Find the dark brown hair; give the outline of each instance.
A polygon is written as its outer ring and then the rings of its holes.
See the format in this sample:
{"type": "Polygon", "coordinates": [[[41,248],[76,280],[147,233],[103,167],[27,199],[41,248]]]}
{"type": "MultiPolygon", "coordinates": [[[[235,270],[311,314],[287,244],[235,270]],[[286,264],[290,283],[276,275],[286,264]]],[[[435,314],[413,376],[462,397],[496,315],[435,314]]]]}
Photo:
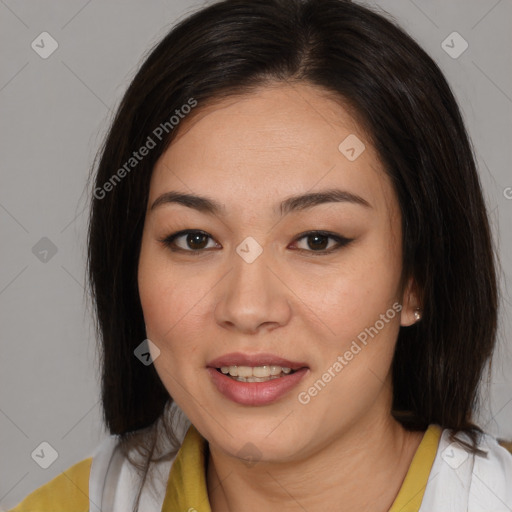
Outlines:
{"type": "Polygon", "coordinates": [[[192,99],[197,102],[196,111],[216,100],[253,91],[276,82],[313,84],[349,105],[367,133],[393,183],[401,209],[403,240],[403,284],[412,275],[419,287],[423,309],[422,320],[413,326],[400,329],[393,364],[394,401],[393,414],[409,429],[424,429],[431,423],[469,434],[473,444],[480,430],[473,422],[479,381],[494,349],[497,318],[497,291],[494,255],[487,215],[473,153],[457,103],[440,69],[415,41],[387,17],[348,0],[227,0],[212,4],[183,20],[150,52],[122,99],[104,144],[94,180],[88,244],[88,269],[102,349],[102,401],[106,428],[126,441],[141,429],[150,429],[170,399],[153,366],[144,366],[134,355],[134,349],[145,339],[145,328],[137,286],[137,266],[152,169],[180,128],[168,129],[152,150],[106,192],[104,186],[161,125],[192,99]]]}

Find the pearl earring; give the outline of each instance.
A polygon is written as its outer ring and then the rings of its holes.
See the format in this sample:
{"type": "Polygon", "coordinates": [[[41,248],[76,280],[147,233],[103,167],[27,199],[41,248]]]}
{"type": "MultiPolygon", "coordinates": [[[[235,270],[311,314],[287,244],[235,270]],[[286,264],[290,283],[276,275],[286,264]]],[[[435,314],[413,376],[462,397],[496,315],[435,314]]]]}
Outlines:
{"type": "Polygon", "coordinates": [[[420,308],[416,308],[416,310],[414,312],[414,316],[417,322],[418,321],[422,318],[421,317],[420,308]]]}

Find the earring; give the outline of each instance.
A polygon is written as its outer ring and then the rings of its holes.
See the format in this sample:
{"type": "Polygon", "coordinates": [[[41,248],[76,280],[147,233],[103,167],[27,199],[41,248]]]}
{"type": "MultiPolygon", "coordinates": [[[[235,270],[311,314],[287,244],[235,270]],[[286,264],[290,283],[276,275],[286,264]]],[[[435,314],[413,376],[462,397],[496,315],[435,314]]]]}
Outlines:
{"type": "Polygon", "coordinates": [[[418,321],[422,318],[421,317],[420,308],[416,308],[416,310],[414,312],[414,316],[417,322],[418,321]]]}

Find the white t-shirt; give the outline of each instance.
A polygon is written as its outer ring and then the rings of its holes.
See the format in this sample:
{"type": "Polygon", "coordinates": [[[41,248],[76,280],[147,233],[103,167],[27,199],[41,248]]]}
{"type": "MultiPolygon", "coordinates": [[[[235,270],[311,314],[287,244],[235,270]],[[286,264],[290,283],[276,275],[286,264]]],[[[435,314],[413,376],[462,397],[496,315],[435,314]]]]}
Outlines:
{"type": "MultiPolygon", "coordinates": [[[[449,439],[449,429],[442,432],[419,512],[512,512],[512,454],[497,443],[496,439],[488,434],[483,434],[477,447],[486,452],[487,457],[472,453],[459,443],[451,443],[449,439]]],[[[117,436],[110,436],[99,445],[94,454],[91,468],[89,490],[90,512],[125,512],[130,511],[138,490],[138,476],[132,465],[122,456],[117,448],[117,436]]],[[[153,476],[156,492],[145,486],[141,495],[139,510],[146,512],[161,512],[168,478],[175,457],[170,460],[153,464],[153,476]]],[[[191,423],[179,408],[177,427],[178,437],[181,443],[191,423]]],[[[458,433],[458,437],[469,439],[465,434],[458,433]]],[[[178,407],[173,403],[172,407],[178,407]]]]}

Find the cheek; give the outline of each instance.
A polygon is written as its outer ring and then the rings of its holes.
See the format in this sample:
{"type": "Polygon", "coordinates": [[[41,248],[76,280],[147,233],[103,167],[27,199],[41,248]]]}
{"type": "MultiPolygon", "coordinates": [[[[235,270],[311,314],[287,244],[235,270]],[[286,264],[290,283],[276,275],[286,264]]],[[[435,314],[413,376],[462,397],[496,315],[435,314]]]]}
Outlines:
{"type": "Polygon", "coordinates": [[[198,313],[196,309],[202,295],[201,290],[194,287],[194,283],[171,268],[166,260],[156,251],[142,249],[139,262],[138,277],[139,293],[145,321],[147,336],[160,350],[160,354],[154,361],[155,368],[163,384],[171,396],[182,406],[186,403],[187,393],[183,390],[193,388],[198,369],[201,365],[195,358],[194,354],[200,354],[197,337],[192,334],[190,327],[198,313]]]}
{"type": "Polygon", "coordinates": [[[184,272],[177,267],[170,264],[168,259],[163,251],[143,245],[139,261],[138,278],[139,294],[145,320],[148,338],[156,344],[161,351],[162,360],[168,360],[172,363],[187,357],[197,351],[197,345],[201,338],[198,328],[202,321],[199,317],[205,314],[204,310],[208,293],[212,287],[202,273],[196,271],[184,272]]]}
{"type": "Polygon", "coordinates": [[[176,278],[151,243],[143,238],[138,269],[138,289],[148,337],[162,349],[162,342],[173,329],[180,316],[183,303],[177,300],[180,294],[180,287],[176,285],[176,278]]]}
{"type": "MultiPolygon", "coordinates": [[[[398,290],[401,268],[400,255],[396,249],[391,250],[384,241],[377,239],[369,243],[362,244],[344,257],[343,262],[337,263],[335,267],[323,268],[312,273],[305,282],[297,283],[297,295],[302,298],[305,306],[317,314],[327,338],[334,340],[350,340],[366,328],[372,326],[379,318],[381,314],[385,314],[399,298],[398,290]]],[[[392,323],[398,323],[399,316],[394,309],[391,313],[393,317],[392,323]]]]}

